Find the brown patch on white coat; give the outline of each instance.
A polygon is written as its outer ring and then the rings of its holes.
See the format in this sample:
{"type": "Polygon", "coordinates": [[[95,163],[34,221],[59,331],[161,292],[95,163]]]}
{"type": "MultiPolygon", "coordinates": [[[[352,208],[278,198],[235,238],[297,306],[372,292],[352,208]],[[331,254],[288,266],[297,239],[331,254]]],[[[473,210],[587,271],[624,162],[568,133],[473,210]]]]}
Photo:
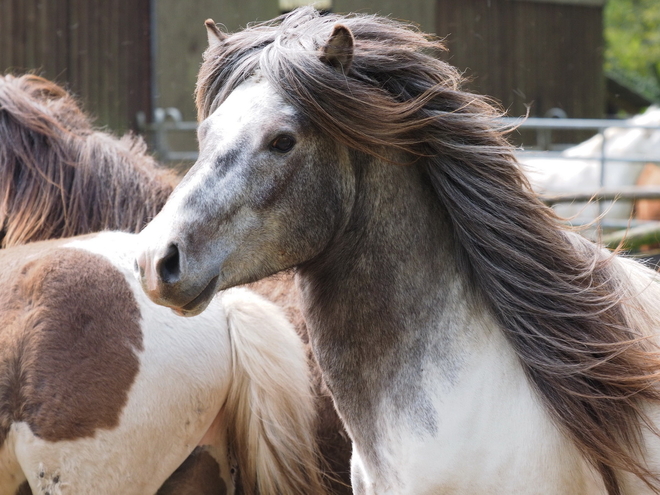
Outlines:
{"type": "Polygon", "coordinates": [[[0,263],[13,269],[5,269],[0,274],[0,356],[0,443],[4,443],[12,423],[25,422],[36,436],[52,442],[90,437],[99,429],[111,429],[117,426],[129,392],[139,370],[138,352],[143,350],[139,308],[130,287],[123,276],[113,265],[96,255],[77,250],[61,249],[63,241],[53,241],[34,249],[31,245],[21,249],[0,251],[0,263]],[[29,255],[36,250],[39,257],[29,255]]]}

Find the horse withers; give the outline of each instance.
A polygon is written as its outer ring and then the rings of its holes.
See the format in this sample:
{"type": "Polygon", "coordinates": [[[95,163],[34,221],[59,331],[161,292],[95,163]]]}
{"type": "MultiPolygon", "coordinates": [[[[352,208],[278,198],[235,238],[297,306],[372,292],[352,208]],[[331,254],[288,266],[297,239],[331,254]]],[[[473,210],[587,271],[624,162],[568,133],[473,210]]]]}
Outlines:
{"type": "Polygon", "coordinates": [[[0,250],[0,318],[0,493],[11,495],[18,493],[85,494],[256,493],[309,493],[309,489],[323,493],[319,480],[318,453],[314,437],[315,412],[304,348],[292,327],[275,305],[245,289],[230,290],[213,299],[206,314],[190,319],[175,318],[170,311],[147,300],[132,273],[136,234],[106,232],[77,238],[41,242],[0,250]],[[238,493],[234,482],[239,478],[241,487],[238,493]]]}
{"type": "Polygon", "coordinates": [[[209,23],[209,42],[197,85],[200,156],[154,220],[142,231],[136,269],[146,292],[155,301],[188,315],[202,314],[215,292],[294,267],[313,349],[353,443],[352,482],[356,494],[567,494],[638,494],[659,492],[660,359],[657,342],[660,289],[654,271],[606,252],[568,229],[537,199],[517,163],[496,109],[485,98],[463,91],[461,73],[432,55],[444,47],[411,27],[389,19],[365,15],[323,15],[308,7],[228,36],[209,23]]]}

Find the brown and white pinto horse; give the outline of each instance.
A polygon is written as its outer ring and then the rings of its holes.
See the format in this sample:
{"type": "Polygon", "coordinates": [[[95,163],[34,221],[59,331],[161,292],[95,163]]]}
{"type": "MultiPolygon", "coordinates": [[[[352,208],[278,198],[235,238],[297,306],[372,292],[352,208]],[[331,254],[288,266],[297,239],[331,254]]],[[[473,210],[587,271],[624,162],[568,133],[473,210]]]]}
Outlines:
{"type": "MultiPolygon", "coordinates": [[[[76,102],[62,87],[37,76],[0,76],[0,219],[2,247],[14,246],[34,241],[88,233],[107,229],[137,232],[162,206],[178,179],[173,173],[158,167],[140,138],[128,135],[118,139],[93,127],[88,116],[81,111],[76,102]]],[[[348,467],[350,447],[329,395],[324,389],[318,368],[310,354],[309,361],[314,377],[316,413],[315,429],[323,460],[323,468],[332,493],[348,493],[348,467]]],[[[298,308],[297,296],[291,275],[256,283],[251,288],[283,306],[288,317],[296,322],[296,330],[305,339],[306,329],[298,308]]],[[[173,494],[202,493],[196,486],[200,473],[205,473],[208,465],[204,450],[197,449],[159,491],[161,495],[173,494]]],[[[210,493],[215,493],[220,489],[211,482],[210,493]]]]}
{"type": "Polygon", "coordinates": [[[225,292],[213,301],[210,314],[184,320],[147,300],[131,272],[136,234],[108,232],[81,237],[41,242],[0,250],[0,494],[14,494],[25,481],[35,494],[154,494],[199,444],[213,446],[197,450],[188,463],[195,463],[197,487],[184,483],[185,490],[163,487],[159,493],[235,493],[232,471],[240,465],[243,493],[323,493],[318,476],[313,424],[315,414],[304,347],[279,308],[246,289],[225,292]]]}

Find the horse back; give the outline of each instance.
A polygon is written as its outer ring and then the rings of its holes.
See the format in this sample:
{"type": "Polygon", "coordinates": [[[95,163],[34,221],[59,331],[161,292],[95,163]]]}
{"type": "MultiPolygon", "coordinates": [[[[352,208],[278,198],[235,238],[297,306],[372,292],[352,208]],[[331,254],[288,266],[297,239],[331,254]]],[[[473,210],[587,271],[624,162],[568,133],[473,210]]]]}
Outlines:
{"type": "Polygon", "coordinates": [[[50,441],[72,440],[92,436],[98,428],[112,428],[117,425],[130,388],[139,370],[139,362],[136,353],[142,346],[142,334],[140,326],[140,310],[124,277],[110,262],[98,255],[76,249],[63,248],[61,240],[30,245],[0,252],[0,264],[5,267],[0,276],[0,436],[3,443],[11,423],[25,422],[37,436],[50,441]]]}

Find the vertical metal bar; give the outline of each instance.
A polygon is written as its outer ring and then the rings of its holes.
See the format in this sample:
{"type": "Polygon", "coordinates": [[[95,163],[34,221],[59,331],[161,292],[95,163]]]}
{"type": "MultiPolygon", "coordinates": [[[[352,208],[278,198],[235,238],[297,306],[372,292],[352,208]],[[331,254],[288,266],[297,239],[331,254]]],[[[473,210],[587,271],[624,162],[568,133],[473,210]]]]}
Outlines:
{"type": "MultiPolygon", "coordinates": [[[[598,131],[601,137],[600,158],[600,187],[603,188],[605,187],[606,172],[606,137],[606,128],[599,128],[598,131]]],[[[602,202],[598,199],[598,220],[597,225],[598,235],[599,239],[602,234],[602,221],[603,207],[602,202]]]]}
{"type": "Polygon", "coordinates": [[[149,74],[150,78],[150,106],[149,111],[150,115],[147,115],[147,122],[152,122],[154,118],[153,114],[158,106],[159,90],[157,77],[158,71],[157,63],[158,51],[158,37],[160,33],[158,31],[158,16],[159,10],[157,9],[156,0],[149,0],[150,47],[150,70],[149,74]]]}

